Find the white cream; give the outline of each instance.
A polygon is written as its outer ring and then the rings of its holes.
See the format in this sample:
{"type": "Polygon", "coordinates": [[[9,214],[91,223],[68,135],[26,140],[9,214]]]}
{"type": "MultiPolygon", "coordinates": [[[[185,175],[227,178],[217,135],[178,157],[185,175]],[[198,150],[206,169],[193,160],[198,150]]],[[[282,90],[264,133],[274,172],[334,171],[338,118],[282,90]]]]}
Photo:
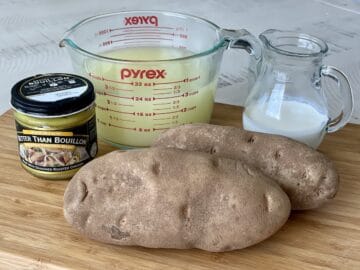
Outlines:
{"type": "Polygon", "coordinates": [[[315,108],[308,104],[297,101],[283,101],[279,110],[274,113],[274,110],[266,104],[255,104],[247,107],[243,115],[243,123],[244,129],[258,132],[282,135],[304,143],[314,148],[317,148],[321,142],[325,133],[325,128],[328,121],[328,116],[317,111],[315,108]]]}

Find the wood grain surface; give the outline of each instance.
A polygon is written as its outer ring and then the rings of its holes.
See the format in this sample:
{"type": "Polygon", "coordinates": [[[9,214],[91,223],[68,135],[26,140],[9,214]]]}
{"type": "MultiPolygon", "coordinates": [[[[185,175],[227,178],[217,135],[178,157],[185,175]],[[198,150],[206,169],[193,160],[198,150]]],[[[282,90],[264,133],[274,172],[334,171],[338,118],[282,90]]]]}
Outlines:
{"type": "MultiPolygon", "coordinates": [[[[18,156],[14,125],[11,112],[7,112],[0,119],[0,269],[178,269],[277,269],[342,269],[347,270],[360,268],[360,125],[348,125],[337,133],[328,135],[319,149],[334,161],[341,177],[341,183],[339,193],[333,201],[317,210],[293,212],[284,227],[272,237],[262,243],[246,249],[223,253],[212,253],[196,250],[149,249],[136,247],[123,247],[104,244],[89,240],[81,236],[67,224],[63,216],[62,206],[63,193],[68,181],[51,181],[36,179],[21,168],[18,156]]],[[[241,126],[241,108],[227,105],[216,104],[212,123],[227,125],[241,126]]],[[[112,150],[112,147],[100,144],[100,155],[112,150]]]]}

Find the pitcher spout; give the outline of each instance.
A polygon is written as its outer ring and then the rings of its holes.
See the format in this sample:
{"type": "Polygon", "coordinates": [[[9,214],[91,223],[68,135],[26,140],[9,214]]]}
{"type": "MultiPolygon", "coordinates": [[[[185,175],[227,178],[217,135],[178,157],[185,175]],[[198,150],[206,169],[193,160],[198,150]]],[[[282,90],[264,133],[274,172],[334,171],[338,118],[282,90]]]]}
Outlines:
{"type": "Polygon", "coordinates": [[[316,37],[307,34],[289,31],[284,31],[273,29],[269,29],[260,34],[259,38],[263,43],[265,48],[270,50],[276,53],[289,56],[300,57],[322,57],[328,52],[328,47],[326,43],[322,40],[316,37]]]}

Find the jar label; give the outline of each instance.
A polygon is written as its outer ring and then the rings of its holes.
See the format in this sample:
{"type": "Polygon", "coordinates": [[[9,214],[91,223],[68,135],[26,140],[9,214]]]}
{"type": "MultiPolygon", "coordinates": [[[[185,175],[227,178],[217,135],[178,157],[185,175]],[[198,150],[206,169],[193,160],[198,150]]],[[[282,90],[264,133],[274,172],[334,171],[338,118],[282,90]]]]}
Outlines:
{"type": "Polygon", "coordinates": [[[28,99],[40,102],[54,102],[65,99],[69,98],[78,97],[84,93],[88,88],[86,81],[74,76],[64,75],[51,76],[53,77],[46,76],[36,77],[31,79],[27,81],[22,85],[20,90],[22,95],[28,99]]]}
{"type": "Polygon", "coordinates": [[[17,138],[19,145],[19,153],[21,162],[28,167],[37,170],[47,172],[60,172],[75,169],[80,167],[95,157],[97,153],[96,119],[95,116],[84,124],[71,129],[55,131],[43,130],[37,130],[26,127],[16,121],[17,138]]]}

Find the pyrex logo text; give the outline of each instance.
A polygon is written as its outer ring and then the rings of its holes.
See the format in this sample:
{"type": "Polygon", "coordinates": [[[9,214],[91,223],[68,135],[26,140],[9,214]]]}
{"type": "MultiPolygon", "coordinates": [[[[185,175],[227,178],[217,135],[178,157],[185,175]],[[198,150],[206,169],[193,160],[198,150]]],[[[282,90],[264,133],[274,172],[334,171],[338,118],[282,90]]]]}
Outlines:
{"type": "Polygon", "coordinates": [[[165,74],[165,70],[151,69],[146,70],[144,69],[134,69],[124,68],[120,70],[120,75],[122,80],[126,78],[145,79],[143,78],[150,79],[160,79],[165,78],[166,72],[165,74]]]}
{"type": "Polygon", "coordinates": [[[131,17],[125,17],[124,22],[125,26],[130,25],[147,24],[158,26],[158,17],[156,16],[133,16],[131,17]]]}

